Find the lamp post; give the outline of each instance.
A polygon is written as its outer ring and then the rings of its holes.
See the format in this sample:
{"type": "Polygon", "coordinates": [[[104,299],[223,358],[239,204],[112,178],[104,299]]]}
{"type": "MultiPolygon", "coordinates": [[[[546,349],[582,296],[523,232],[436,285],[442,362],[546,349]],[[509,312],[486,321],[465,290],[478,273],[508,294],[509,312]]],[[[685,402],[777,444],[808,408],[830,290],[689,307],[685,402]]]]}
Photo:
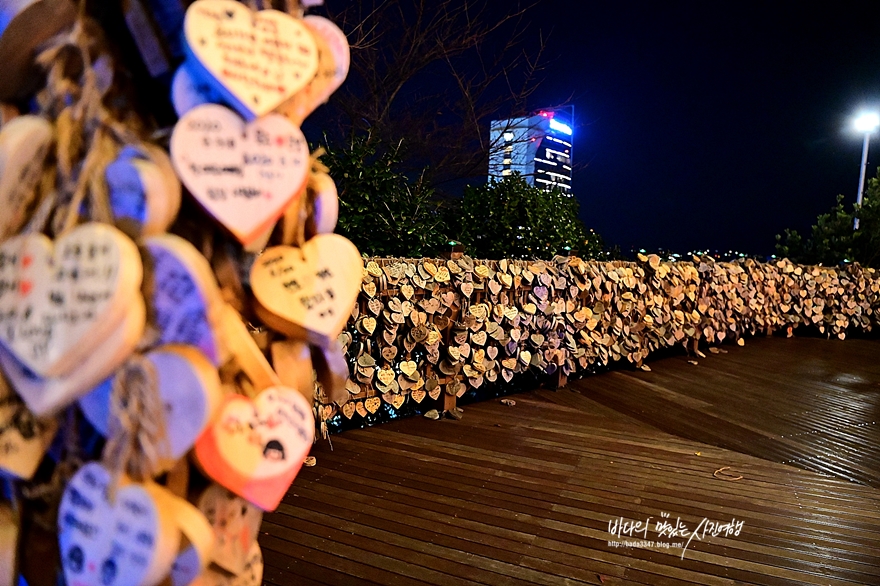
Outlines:
{"type": "MultiPolygon", "coordinates": [[[[864,133],[864,140],[863,145],[859,184],[857,196],[857,204],[861,206],[863,199],[864,186],[867,164],[867,158],[870,136],[880,125],[880,116],[875,113],[864,113],[856,118],[854,122],[855,129],[859,132],[864,133]]],[[[857,216],[854,221],[854,230],[859,229],[859,220],[857,216]]]]}

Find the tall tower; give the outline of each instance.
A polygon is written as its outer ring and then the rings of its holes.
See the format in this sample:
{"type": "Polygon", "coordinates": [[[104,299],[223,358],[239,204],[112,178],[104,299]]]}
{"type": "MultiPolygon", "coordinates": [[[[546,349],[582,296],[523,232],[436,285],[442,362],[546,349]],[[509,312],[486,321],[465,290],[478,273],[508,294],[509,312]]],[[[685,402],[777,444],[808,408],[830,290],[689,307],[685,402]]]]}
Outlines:
{"type": "Polygon", "coordinates": [[[558,188],[567,193],[571,191],[572,159],[572,121],[568,111],[550,110],[541,110],[530,116],[492,121],[490,128],[490,147],[489,178],[499,180],[518,171],[529,184],[548,190],[558,188]]]}

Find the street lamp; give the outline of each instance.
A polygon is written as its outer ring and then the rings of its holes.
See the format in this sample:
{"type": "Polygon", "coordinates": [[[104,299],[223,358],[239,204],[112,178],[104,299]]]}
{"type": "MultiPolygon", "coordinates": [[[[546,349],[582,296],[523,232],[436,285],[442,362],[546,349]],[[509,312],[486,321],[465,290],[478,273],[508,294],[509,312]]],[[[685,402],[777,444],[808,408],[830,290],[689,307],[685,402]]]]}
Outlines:
{"type": "MultiPolygon", "coordinates": [[[[870,136],[880,125],[880,116],[876,113],[863,113],[854,120],[854,127],[859,132],[864,133],[864,140],[863,145],[859,184],[857,199],[857,204],[861,206],[863,199],[864,186],[867,164],[867,156],[870,136]]],[[[859,220],[857,217],[854,222],[854,230],[859,229],[859,220]]]]}

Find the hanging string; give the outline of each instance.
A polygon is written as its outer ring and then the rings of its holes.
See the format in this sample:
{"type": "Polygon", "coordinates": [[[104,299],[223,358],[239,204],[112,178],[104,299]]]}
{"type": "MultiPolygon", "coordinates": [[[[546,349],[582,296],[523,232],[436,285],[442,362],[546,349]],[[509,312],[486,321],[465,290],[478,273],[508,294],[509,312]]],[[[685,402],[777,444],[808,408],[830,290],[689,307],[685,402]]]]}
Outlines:
{"type": "Polygon", "coordinates": [[[111,412],[108,439],[102,458],[104,465],[114,476],[114,488],[121,474],[126,474],[135,481],[142,482],[156,475],[163,460],[168,457],[169,449],[165,424],[164,407],[159,393],[157,375],[153,363],[141,355],[133,355],[117,373],[113,380],[111,398],[111,412]]]}
{"type": "MultiPolygon", "coordinates": [[[[36,58],[36,63],[46,71],[47,86],[36,96],[41,113],[56,121],[56,138],[55,161],[57,190],[49,189],[44,185],[41,193],[43,197],[53,194],[58,211],[55,215],[53,226],[55,234],[61,234],[75,227],[87,196],[90,219],[111,223],[113,218],[104,173],[106,167],[117,155],[122,144],[140,145],[141,141],[133,130],[116,118],[104,105],[103,100],[110,87],[109,76],[102,82],[92,56],[101,54],[97,39],[101,36],[97,25],[85,17],[85,6],[80,2],[80,17],[69,32],[56,36],[36,58]],[[78,66],[83,70],[77,79],[71,79],[65,74],[78,66]]],[[[40,205],[43,212],[37,219],[44,227],[48,220],[46,208],[40,205]]],[[[105,56],[97,60],[104,65],[109,58],[105,56]]]]}
{"type": "Polygon", "coordinates": [[[43,175],[37,187],[37,197],[35,200],[39,202],[30,219],[23,229],[23,233],[30,234],[41,233],[45,231],[54,210],[57,199],[57,193],[55,187],[57,179],[57,170],[55,165],[50,165],[43,169],[43,175]]]}
{"type": "Polygon", "coordinates": [[[285,0],[285,8],[287,13],[297,18],[303,18],[304,14],[304,10],[301,5],[299,0],[285,0]]]}

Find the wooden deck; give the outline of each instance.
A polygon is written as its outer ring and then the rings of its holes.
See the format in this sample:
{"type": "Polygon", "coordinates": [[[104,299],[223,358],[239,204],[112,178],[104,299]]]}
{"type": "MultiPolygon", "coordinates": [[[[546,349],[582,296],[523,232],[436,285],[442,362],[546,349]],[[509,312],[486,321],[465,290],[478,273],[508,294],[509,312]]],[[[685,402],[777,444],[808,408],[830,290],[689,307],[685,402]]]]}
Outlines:
{"type": "Polygon", "coordinates": [[[652,372],[617,371],[584,379],[573,387],[595,401],[675,435],[851,480],[880,487],[880,340],[831,341],[814,338],[760,338],[750,341],[748,348],[730,347],[728,355],[709,355],[695,366],[684,363],[684,359],[652,362],[652,372]]]}
{"type": "Polygon", "coordinates": [[[880,491],[877,487],[877,407],[880,401],[880,341],[759,340],[690,366],[682,357],[652,362],[653,373],[614,372],[586,378],[559,392],[541,391],[516,395],[513,408],[493,401],[467,407],[462,421],[411,419],[339,435],[313,449],[319,465],[302,471],[277,513],[266,515],[260,538],[266,564],[264,582],[272,584],[652,584],[880,584],[880,491]],[[703,521],[743,521],[739,536],[694,538],[682,557],[682,547],[614,547],[609,541],[638,541],[642,536],[617,538],[609,533],[609,522],[619,518],[638,521],[652,518],[646,540],[669,543],[686,539],[658,537],[655,525],[664,512],[694,529],[703,521]],[[716,478],[712,473],[726,465],[741,481],[716,478]]]}

